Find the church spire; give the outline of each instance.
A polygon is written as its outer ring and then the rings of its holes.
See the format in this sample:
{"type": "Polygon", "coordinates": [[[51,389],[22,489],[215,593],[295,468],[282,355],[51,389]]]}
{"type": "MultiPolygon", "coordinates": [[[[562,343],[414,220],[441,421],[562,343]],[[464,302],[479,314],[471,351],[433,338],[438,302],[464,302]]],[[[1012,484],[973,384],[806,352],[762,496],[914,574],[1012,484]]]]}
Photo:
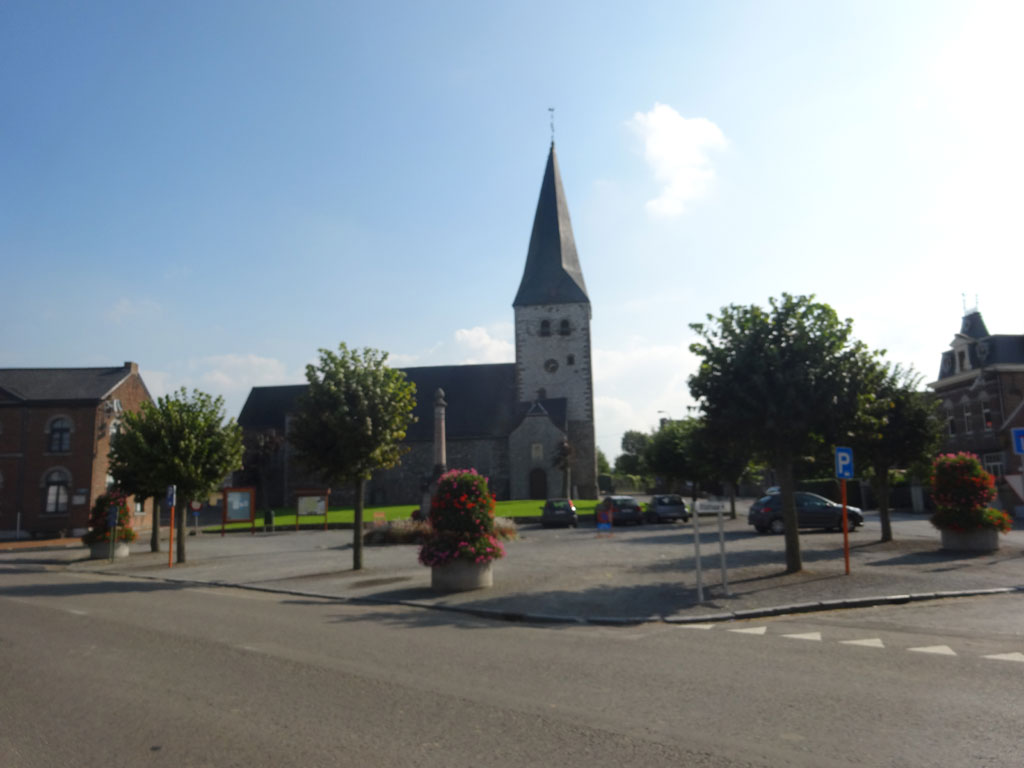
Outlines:
{"type": "Polygon", "coordinates": [[[523,277],[512,306],[590,303],[586,289],[575,246],[568,209],[561,181],[553,140],[552,142],[538,202],[523,277]]]}

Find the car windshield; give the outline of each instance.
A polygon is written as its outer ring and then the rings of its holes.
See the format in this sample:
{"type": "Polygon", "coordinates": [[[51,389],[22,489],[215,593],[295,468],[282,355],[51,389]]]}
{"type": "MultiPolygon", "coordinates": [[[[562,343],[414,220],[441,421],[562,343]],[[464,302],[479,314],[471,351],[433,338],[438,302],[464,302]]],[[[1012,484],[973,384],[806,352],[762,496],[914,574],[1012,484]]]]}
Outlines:
{"type": "Polygon", "coordinates": [[[553,501],[549,502],[549,506],[554,509],[569,509],[569,502],[562,500],[558,501],[553,501]]]}
{"type": "Polygon", "coordinates": [[[659,503],[666,505],[680,505],[684,503],[680,496],[676,495],[677,496],[665,496],[661,498],[659,503]]]}

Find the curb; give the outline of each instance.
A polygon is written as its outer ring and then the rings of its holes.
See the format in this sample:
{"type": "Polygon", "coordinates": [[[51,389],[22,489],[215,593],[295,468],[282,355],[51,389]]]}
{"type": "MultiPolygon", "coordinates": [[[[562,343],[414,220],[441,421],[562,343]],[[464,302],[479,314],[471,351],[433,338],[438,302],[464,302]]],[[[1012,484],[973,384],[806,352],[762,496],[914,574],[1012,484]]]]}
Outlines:
{"type": "Polygon", "coordinates": [[[632,626],[657,623],[680,625],[730,622],[793,615],[889,605],[897,605],[934,600],[1016,593],[1024,593],[1024,586],[887,595],[805,602],[751,609],[698,615],[656,615],[625,617],[591,616],[586,617],[551,614],[544,614],[433,603],[420,600],[397,600],[367,596],[361,597],[330,595],[316,592],[222,581],[201,581],[189,579],[171,579],[153,575],[127,574],[113,571],[95,570],[99,574],[161,582],[189,586],[234,588],[260,592],[313,598],[345,604],[391,605],[461,614],[510,623],[586,625],[593,626],[632,626]]]}

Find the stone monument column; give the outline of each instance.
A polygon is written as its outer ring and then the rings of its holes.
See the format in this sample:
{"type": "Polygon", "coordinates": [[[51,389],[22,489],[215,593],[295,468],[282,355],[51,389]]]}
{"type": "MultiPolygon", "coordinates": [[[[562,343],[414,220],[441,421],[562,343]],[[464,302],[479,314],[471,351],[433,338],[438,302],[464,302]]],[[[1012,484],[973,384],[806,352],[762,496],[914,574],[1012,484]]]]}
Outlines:
{"type": "Polygon", "coordinates": [[[421,501],[421,513],[424,519],[428,520],[432,496],[437,487],[437,482],[440,476],[447,470],[445,421],[446,417],[446,406],[445,395],[442,389],[438,388],[435,392],[434,401],[434,428],[433,455],[434,463],[431,481],[426,486],[421,501]]]}

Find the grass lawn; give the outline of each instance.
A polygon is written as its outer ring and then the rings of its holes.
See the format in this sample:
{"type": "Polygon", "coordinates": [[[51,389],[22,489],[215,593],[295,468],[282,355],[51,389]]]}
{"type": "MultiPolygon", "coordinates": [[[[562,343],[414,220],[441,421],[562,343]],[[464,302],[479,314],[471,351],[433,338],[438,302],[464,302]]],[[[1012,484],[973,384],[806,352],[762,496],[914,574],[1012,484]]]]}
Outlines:
{"type": "MultiPolygon", "coordinates": [[[[495,515],[500,517],[519,518],[540,517],[543,502],[539,500],[514,500],[497,502],[495,515]]],[[[383,514],[388,521],[409,518],[418,505],[398,505],[382,507],[364,508],[364,522],[373,522],[376,515],[383,514]]],[[[328,516],[328,524],[354,524],[354,509],[347,507],[329,509],[328,516]]],[[[276,528],[295,527],[295,508],[281,508],[274,510],[274,523],[276,528]]],[[[575,501],[578,514],[583,515],[593,514],[598,500],[575,501]]],[[[313,527],[323,524],[323,516],[302,516],[299,521],[302,526],[313,527]]],[[[225,530],[249,530],[252,526],[247,522],[226,524],[225,530]]],[[[263,514],[257,512],[255,524],[258,529],[264,526],[263,514]]],[[[203,528],[205,532],[220,532],[220,525],[203,528]]]]}

